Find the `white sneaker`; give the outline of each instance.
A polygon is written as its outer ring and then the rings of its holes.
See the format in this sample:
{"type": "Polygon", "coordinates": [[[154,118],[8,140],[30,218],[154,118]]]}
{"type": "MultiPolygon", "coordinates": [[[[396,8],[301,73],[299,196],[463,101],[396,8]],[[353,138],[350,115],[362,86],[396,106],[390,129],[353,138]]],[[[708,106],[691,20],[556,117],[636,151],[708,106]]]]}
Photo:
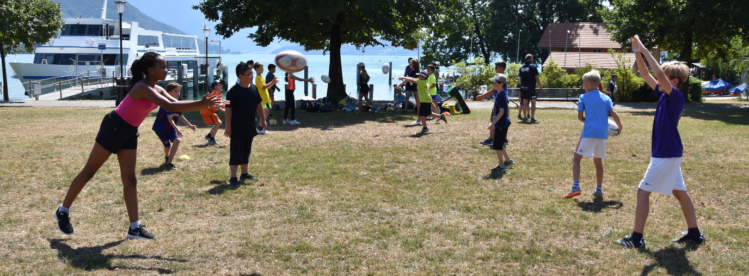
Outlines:
{"type": "Polygon", "coordinates": [[[416,125],[421,125],[421,122],[419,121],[417,121],[413,124],[416,125]]]}
{"type": "Polygon", "coordinates": [[[297,125],[302,124],[296,120],[292,120],[294,121],[290,121],[290,124],[295,125],[297,125]]]}
{"type": "Polygon", "coordinates": [[[288,120],[284,120],[283,122],[284,126],[286,124],[291,124],[288,120]]]}
{"type": "Polygon", "coordinates": [[[261,130],[257,131],[258,136],[259,135],[263,135],[267,134],[268,131],[266,130],[261,130]]]}

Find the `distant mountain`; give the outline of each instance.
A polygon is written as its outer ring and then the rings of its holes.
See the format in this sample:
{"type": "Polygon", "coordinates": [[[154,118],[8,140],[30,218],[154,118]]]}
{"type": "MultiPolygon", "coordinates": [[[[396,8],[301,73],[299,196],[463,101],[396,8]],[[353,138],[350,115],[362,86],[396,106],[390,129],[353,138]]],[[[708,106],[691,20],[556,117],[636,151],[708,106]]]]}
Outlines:
{"type": "MultiPolygon", "coordinates": [[[[342,45],[341,50],[341,55],[377,55],[398,56],[415,55],[417,51],[413,50],[409,50],[401,48],[376,46],[378,47],[366,47],[362,50],[356,49],[356,47],[352,45],[342,45]]],[[[308,54],[318,55],[323,54],[323,51],[318,50],[312,51],[304,51],[304,47],[297,45],[289,45],[277,48],[270,51],[270,54],[276,54],[288,50],[292,50],[308,54]]],[[[386,44],[388,42],[382,42],[386,44]]]]}

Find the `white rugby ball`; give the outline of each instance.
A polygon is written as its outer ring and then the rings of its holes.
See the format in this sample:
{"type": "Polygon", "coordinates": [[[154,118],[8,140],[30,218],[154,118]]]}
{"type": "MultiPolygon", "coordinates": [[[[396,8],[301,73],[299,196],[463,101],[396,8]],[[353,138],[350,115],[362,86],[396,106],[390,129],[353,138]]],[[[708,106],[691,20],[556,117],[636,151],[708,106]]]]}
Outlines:
{"type": "Polygon", "coordinates": [[[323,75],[322,74],[321,79],[324,83],[330,83],[331,80],[330,79],[327,75],[323,75]]]}
{"type": "Polygon", "coordinates": [[[390,67],[389,63],[385,63],[384,65],[383,63],[382,70],[383,74],[388,74],[389,70],[390,72],[390,67]]]}
{"type": "Polygon", "coordinates": [[[275,60],[276,65],[282,70],[291,73],[299,72],[305,69],[307,65],[307,61],[303,54],[296,51],[289,50],[287,51],[283,51],[276,55],[275,60]]]}
{"type": "Polygon", "coordinates": [[[608,135],[611,136],[615,136],[619,131],[619,129],[617,125],[614,121],[610,120],[608,120],[608,135]]]}

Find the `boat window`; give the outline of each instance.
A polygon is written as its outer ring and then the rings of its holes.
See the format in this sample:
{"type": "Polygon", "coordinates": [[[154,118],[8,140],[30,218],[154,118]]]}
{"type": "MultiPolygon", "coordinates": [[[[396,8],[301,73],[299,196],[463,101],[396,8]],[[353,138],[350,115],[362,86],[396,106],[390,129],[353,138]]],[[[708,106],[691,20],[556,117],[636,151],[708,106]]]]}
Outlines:
{"type": "Polygon", "coordinates": [[[69,36],[70,30],[70,24],[65,24],[62,28],[60,34],[60,36],[69,36]]]}
{"type": "Polygon", "coordinates": [[[138,46],[140,46],[159,47],[159,43],[158,38],[157,36],[138,35],[138,46]]]}
{"type": "Polygon", "coordinates": [[[98,54],[94,55],[94,54],[83,55],[79,54],[78,57],[78,61],[81,62],[86,62],[99,61],[100,57],[100,55],[98,54]]]}
{"type": "MultiPolygon", "coordinates": [[[[104,65],[119,65],[120,63],[119,57],[118,59],[119,54],[104,54],[104,59],[103,61],[104,65]]],[[[127,62],[128,54],[124,54],[124,63],[126,63],[127,62]]]]}
{"type": "Polygon", "coordinates": [[[115,26],[110,25],[109,28],[109,33],[110,37],[112,35],[114,35],[115,31],[115,26]]]}
{"type": "Polygon", "coordinates": [[[75,54],[55,54],[54,56],[54,60],[53,64],[66,65],[70,65],[74,64],[74,63],[76,56],[75,54]]]}
{"type": "Polygon", "coordinates": [[[101,25],[87,25],[87,31],[86,36],[100,36],[102,28],[101,25]]]}
{"type": "Polygon", "coordinates": [[[34,64],[41,64],[44,57],[44,54],[36,53],[34,57],[34,64]]]}

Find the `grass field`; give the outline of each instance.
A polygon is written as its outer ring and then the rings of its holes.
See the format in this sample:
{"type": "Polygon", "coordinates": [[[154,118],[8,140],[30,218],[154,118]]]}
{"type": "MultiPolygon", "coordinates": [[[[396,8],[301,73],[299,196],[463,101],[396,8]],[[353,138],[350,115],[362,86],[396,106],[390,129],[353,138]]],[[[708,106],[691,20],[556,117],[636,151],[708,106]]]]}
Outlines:
{"type": "Polygon", "coordinates": [[[207,146],[202,137],[209,131],[195,111],[187,117],[200,126],[196,134],[187,130],[179,153],[193,157],[188,161],[175,161],[178,171],[163,171],[163,147],[150,129],[155,113],[142,125],[138,154],[139,199],[141,220],[156,237],[155,241],[126,241],[127,220],[118,165],[113,155],[80,195],[70,211],[76,233],[68,237],[59,233],[52,213],[62,200],[71,181],[85,163],[103,116],[112,109],[92,108],[0,108],[0,194],[0,274],[125,274],[388,275],[545,275],[749,275],[749,112],[745,110],[723,111],[685,111],[679,125],[685,148],[682,169],[707,243],[695,249],[669,243],[687,227],[675,198],[654,193],[645,236],[648,248],[639,251],[619,247],[612,242],[632,231],[636,188],[649,163],[653,109],[621,112],[625,133],[609,140],[603,200],[594,200],[595,176],[592,159],[583,159],[581,184],[584,194],[570,201],[560,198],[571,186],[571,156],[582,127],[573,110],[538,110],[539,125],[515,123],[510,127],[510,156],[518,163],[503,176],[492,175],[489,170],[496,166],[496,153],[477,143],[487,137],[488,111],[449,117],[449,124],[430,125],[430,134],[416,137],[420,127],[407,127],[416,117],[393,112],[370,114],[297,112],[302,126],[270,126],[270,134],[255,138],[249,171],[262,180],[233,189],[228,187],[228,139],[219,137],[220,146],[207,146]]]}

